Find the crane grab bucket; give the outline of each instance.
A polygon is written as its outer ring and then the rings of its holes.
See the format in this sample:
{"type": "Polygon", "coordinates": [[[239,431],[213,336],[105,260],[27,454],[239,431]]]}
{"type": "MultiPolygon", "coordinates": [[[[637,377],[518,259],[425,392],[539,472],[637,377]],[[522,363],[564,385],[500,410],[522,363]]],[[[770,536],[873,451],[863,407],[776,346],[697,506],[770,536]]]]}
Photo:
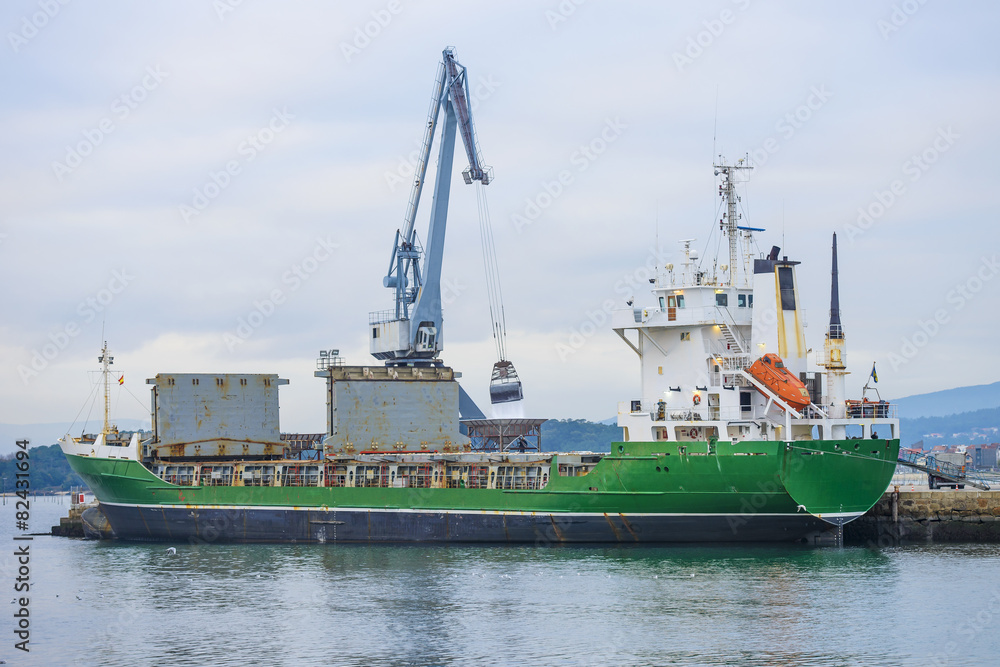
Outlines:
{"type": "Polygon", "coordinates": [[[523,400],[522,386],[516,371],[512,363],[506,360],[502,360],[494,364],[490,386],[490,398],[492,404],[506,403],[523,400]]]}

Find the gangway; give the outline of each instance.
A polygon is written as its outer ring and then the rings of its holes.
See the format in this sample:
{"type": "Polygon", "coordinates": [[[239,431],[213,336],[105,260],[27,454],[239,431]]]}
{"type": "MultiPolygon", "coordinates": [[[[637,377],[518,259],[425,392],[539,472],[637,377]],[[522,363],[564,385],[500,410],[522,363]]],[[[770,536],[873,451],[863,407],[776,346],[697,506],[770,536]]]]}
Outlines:
{"type": "Polygon", "coordinates": [[[991,488],[982,477],[976,476],[969,477],[966,465],[959,465],[943,461],[939,461],[932,455],[925,454],[917,450],[900,448],[897,463],[956,483],[965,484],[988,492],[991,488]]]}

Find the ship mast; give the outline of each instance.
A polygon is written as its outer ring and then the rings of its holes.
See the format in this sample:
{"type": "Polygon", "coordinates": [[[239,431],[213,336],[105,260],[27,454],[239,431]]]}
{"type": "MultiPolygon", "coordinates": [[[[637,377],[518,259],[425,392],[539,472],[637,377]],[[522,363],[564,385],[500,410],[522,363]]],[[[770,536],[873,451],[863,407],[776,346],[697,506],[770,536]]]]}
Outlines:
{"type": "Polygon", "coordinates": [[[736,174],[738,170],[748,170],[753,168],[749,165],[744,163],[746,158],[740,158],[735,165],[727,165],[721,164],[715,165],[715,175],[723,175],[723,182],[719,187],[719,195],[725,199],[727,210],[720,222],[720,226],[729,238],[729,286],[736,287],[739,260],[738,241],[738,227],[739,215],[737,211],[737,205],[739,198],[736,192],[736,174]]]}
{"type": "Polygon", "coordinates": [[[839,274],[837,252],[837,242],[836,233],[833,233],[832,252],[831,287],[831,299],[830,318],[828,332],[828,337],[832,339],[842,339],[844,336],[841,317],[839,294],[839,274]]]}
{"type": "Polygon", "coordinates": [[[107,341],[105,341],[100,355],[97,360],[102,363],[102,373],[104,389],[104,414],[103,429],[102,433],[106,434],[110,432],[109,408],[110,404],[110,395],[109,368],[113,361],[113,357],[109,353],[107,341]]]}
{"type": "Polygon", "coordinates": [[[831,277],[831,295],[830,318],[827,332],[824,342],[823,359],[817,364],[827,370],[827,394],[826,401],[829,407],[831,417],[844,418],[844,401],[846,397],[846,340],[841,318],[839,291],[839,276],[836,232],[832,239],[831,277]]]}

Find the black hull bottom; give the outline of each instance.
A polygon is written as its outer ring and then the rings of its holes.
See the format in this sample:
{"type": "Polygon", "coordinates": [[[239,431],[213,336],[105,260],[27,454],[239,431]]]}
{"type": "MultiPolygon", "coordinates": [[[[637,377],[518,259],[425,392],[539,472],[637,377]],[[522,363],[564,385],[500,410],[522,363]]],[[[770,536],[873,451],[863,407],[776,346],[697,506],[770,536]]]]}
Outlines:
{"type": "Polygon", "coordinates": [[[806,513],[790,515],[683,515],[506,514],[444,511],[283,509],[251,508],[141,507],[101,503],[101,507],[118,538],[126,540],[205,543],[244,542],[379,543],[514,543],[544,546],[568,543],[798,542],[825,543],[830,540],[831,525],[806,513]]]}

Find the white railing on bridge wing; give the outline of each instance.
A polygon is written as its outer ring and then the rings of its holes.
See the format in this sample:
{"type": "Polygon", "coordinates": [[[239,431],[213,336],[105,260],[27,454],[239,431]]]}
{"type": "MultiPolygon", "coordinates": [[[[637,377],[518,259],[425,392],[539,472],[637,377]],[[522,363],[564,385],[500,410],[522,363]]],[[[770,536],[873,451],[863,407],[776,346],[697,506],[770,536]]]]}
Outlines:
{"type": "Polygon", "coordinates": [[[846,417],[850,419],[883,419],[881,418],[893,419],[897,418],[897,406],[886,401],[865,401],[850,400],[846,402],[846,417]]]}
{"type": "MultiPolygon", "coordinates": [[[[684,406],[670,405],[664,401],[661,407],[661,399],[638,399],[631,401],[623,401],[618,404],[619,415],[647,415],[651,421],[727,421],[753,420],[767,417],[756,416],[754,406],[712,406],[703,401],[697,405],[684,406]]],[[[829,419],[828,406],[817,406],[809,405],[800,411],[801,417],[807,419],[829,419]]],[[[895,418],[895,406],[889,406],[893,409],[887,410],[888,418],[895,418]]]]}
{"type": "Polygon", "coordinates": [[[703,402],[689,407],[681,406],[660,405],[660,399],[643,399],[619,402],[618,411],[620,415],[647,416],[654,422],[685,421],[734,421],[753,418],[753,406],[742,407],[736,406],[717,407],[707,405],[703,402]]]}
{"type": "MultiPolygon", "coordinates": [[[[662,322],[691,325],[702,324],[717,324],[724,323],[731,327],[751,325],[752,308],[744,308],[747,312],[745,317],[741,316],[737,318],[723,316],[721,308],[715,305],[688,307],[661,307],[657,305],[644,308],[635,307],[622,312],[639,313],[641,322],[652,321],[656,323],[662,322]],[[674,319],[669,319],[672,313],[674,319]]],[[[740,341],[740,334],[734,331],[740,341]]]]}

